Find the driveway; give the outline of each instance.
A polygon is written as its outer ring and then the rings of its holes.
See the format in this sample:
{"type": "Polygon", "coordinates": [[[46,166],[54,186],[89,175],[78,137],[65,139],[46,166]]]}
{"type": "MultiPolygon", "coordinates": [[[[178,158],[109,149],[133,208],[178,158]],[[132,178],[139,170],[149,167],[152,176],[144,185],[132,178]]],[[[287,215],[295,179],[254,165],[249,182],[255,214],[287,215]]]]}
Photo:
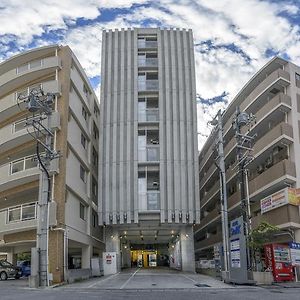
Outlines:
{"type": "Polygon", "coordinates": [[[163,289],[195,289],[212,287],[213,288],[231,288],[233,287],[222,282],[205,275],[189,273],[186,273],[166,268],[148,269],[141,269],[128,269],[114,275],[107,276],[61,287],[67,289],[74,289],[78,288],[112,290],[132,289],[136,290],[163,289]]]}

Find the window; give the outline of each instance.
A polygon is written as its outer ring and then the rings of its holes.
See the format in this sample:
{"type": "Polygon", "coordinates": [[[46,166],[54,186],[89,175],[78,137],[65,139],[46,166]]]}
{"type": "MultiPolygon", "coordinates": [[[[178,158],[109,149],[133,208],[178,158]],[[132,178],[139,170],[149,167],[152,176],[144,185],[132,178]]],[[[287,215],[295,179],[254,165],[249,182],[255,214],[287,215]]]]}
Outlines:
{"type": "Polygon", "coordinates": [[[28,70],[42,66],[42,60],[40,59],[36,60],[34,60],[28,63],[22,65],[18,67],[17,66],[16,73],[18,74],[28,71],[28,70]]]}
{"type": "Polygon", "coordinates": [[[27,204],[14,207],[8,209],[7,214],[8,212],[7,219],[7,223],[14,222],[24,221],[34,219],[36,218],[36,203],[30,203],[32,204],[27,204]]]}
{"type": "Polygon", "coordinates": [[[80,166],[80,177],[82,180],[82,181],[86,182],[86,172],[85,168],[81,165],[80,166]]]}
{"type": "Polygon", "coordinates": [[[98,185],[96,180],[93,176],[92,179],[92,200],[97,206],[98,202],[97,204],[98,198],[97,200],[98,196],[98,185]]]}
{"type": "Polygon", "coordinates": [[[85,220],[85,207],[81,202],[80,204],[80,218],[83,220],[85,220]]]}
{"type": "Polygon", "coordinates": [[[92,163],[95,169],[97,170],[98,168],[98,154],[94,147],[93,146],[92,155],[92,163]]]}
{"type": "Polygon", "coordinates": [[[87,140],[84,134],[82,132],[81,134],[81,143],[84,149],[86,149],[86,146],[87,140]]]}
{"type": "Polygon", "coordinates": [[[95,140],[98,140],[99,136],[99,132],[97,127],[94,121],[93,124],[93,136],[95,140]]]}
{"type": "Polygon", "coordinates": [[[82,115],[85,120],[87,120],[87,112],[85,108],[84,107],[83,105],[82,107],[82,115]]]}
{"type": "Polygon", "coordinates": [[[90,96],[89,95],[89,93],[88,89],[84,83],[83,87],[83,91],[86,97],[90,96]]]}
{"type": "Polygon", "coordinates": [[[96,102],[94,102],[94,113],[96,118],[98,118],[99,114],[99,110],[97,106],[96,102]]]}
{"type": "Polygon", "coordinates": [[[300,74],[296,73],[295,74],[296,85],[299,89],[300,87],[300,74]]]}
{"type": "Polygon", "coordinates": [[[92,226],[95,227],[98,225],[98,217],[96,213],[94,212],[93,211],[92,218],[92,226]]]}

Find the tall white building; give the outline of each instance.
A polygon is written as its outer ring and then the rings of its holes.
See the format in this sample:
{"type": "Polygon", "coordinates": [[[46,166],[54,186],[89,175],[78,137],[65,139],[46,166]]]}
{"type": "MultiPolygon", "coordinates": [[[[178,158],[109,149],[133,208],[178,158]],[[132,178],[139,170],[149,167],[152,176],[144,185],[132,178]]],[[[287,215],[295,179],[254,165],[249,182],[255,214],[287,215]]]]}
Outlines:
{"type": "Polygon", "coordinates": [[[192,30],[178,30],[146,29],[112,30],[104,31],[102,40],[101,100],[99,172],[99,222],[106,225],[106,250],[119,252],[122,257],[121,262],[123,266],[134,264],[141,259],[144,266],[150,266],[151,254],[156,254],[156,264],[163,264],[163,257],[170,257],[170,266],[184,270],[194,271],[194,258],[193,225],[200,222],[196,104],[196,96],[193,39],[192,30]]]}

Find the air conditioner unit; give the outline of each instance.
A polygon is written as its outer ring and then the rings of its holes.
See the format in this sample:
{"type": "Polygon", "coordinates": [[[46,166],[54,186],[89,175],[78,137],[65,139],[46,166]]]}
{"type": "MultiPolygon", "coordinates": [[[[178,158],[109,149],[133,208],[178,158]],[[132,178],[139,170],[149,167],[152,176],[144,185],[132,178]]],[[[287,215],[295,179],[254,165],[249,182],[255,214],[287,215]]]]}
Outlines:
{"type": "Polygon", "coordinates": [[[273,163],[273,157],[271,156],[267,158],[266,163],[266,167],[271,167],[273,163]]]}
{"type": "Polygon", "coordinates": [[[263,165],[259,165],[257,168],[257,171],[260,175],[264,170],[264,166],[263,165]]]}
{"type": "Polygon", "coordinates": [[[159,141],[158,140],[151,139],[150,143],[151,141],[151,144],[157,144],[155,145],[159,144],[159,141]]]}
{"type": "Polygon", "coordinates": [[[158,188],[159,187],[159,183],[155,181],[153,181],[152,185],[154,186],[152,187],[157,187],[158,188]]]}

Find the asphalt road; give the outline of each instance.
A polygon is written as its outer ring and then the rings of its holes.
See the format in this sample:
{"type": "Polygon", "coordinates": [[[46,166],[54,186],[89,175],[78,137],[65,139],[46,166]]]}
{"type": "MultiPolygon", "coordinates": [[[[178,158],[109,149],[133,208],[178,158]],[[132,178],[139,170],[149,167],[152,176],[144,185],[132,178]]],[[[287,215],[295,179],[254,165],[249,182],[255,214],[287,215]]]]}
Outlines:
{"type": "Polygon", "coordinates": [[[55,288],[39,289],[28,289],[26,279],[16,280],[0,281],[0,300],[14,300],[18,299],[27,300],[87,300],[91,299],[108,300],[117,300],[121,299],[132,300],[178,300],[199,299],[203,300],[210,299],[251,300],[249,299],[278,300],[284,299],[295,300],[300,300],[300,288],[284,288],[276,286],[264,287],[251,287],[227,285],[210,277],[198,274],[192,274],[179,272],[168,270],[137,270],[131,269],[116,275],[92,279],[85,281],[68,285],[60,286],[55,288]]]}

